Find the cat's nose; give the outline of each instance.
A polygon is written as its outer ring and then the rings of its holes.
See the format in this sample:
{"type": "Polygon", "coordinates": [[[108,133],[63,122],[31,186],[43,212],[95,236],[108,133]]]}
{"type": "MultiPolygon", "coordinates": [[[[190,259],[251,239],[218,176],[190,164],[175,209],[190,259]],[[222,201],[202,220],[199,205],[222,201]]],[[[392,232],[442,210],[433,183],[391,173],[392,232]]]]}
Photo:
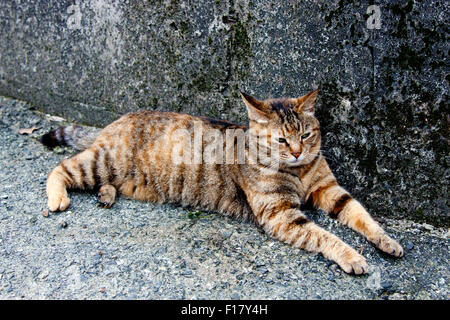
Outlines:
{"type": "Polygon", "coordinates": [[[301,152],[292,152],[291,154],[296,158],[298,158],[301,154],[301,152]]]}

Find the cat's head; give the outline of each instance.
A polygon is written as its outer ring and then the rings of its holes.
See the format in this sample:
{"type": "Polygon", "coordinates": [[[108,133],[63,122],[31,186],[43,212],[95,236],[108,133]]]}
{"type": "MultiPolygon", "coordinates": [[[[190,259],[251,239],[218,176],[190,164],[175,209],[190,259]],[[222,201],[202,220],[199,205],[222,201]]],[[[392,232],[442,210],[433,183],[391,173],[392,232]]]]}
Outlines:
{"type": "Polygon", "coordinates": [[[270,150],[272,157],[276,157],[279,165],[289,167],[294,167],[310,163],[320,153],[321,139],[319,122],[314,115],[314,104],[319,90],[316,90],[298,98],[292,98],[270,99],[261,101],[244,93],[241,94],[248,111],[250,131],[255,135],[259,135],[258,146],[264,149],[270,150]]]}

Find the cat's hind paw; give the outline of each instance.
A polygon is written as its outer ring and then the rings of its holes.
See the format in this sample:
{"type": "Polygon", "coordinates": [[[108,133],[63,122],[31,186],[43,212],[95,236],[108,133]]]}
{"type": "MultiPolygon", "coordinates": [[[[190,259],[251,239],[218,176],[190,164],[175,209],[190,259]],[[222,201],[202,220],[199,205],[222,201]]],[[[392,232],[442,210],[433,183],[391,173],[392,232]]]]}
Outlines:
{"type": "Polygon", "coordinates": [[[63,211],[67,209],[70,203],[70,200],[66,194],[50,194],[48,198],[48,208],[52,211],[63,211]]]}
{"type": "Polygon", "coordinates": [[[114,186],[110,185],[104,185],[99,189],[98,196],[97,194],[99,204],[105,208],[111,208],[115,201],[116,196],[116,192],[117,192],[114,186]]]}

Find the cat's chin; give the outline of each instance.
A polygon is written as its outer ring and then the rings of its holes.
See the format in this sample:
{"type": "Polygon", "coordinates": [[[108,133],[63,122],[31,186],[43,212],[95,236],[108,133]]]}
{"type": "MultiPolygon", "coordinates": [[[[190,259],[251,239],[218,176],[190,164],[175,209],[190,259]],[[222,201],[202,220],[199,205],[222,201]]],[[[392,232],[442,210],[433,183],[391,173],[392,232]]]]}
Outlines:
{"type": "Polygon", "coordinates": [[[300,166],[304,164],[303,161],[299,160],[295,160],[297,161],[285,162],[284,161],[284,165],[288,167],[296,167],[300,166]]]}

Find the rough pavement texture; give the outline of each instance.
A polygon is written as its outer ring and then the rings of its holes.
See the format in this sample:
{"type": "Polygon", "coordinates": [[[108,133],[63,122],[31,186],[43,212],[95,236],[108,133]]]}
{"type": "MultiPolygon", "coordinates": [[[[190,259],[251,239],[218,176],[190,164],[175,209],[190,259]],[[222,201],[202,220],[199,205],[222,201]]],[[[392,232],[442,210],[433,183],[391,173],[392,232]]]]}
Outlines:
{"type": "Polygon", "coordinates": [[[361,236],[347,228],[341,226],[320,212],[308,212],[309,217],[362,252],[367,258],[372,270],[369,275],[358,277],[344,274],[337,265],[326,260],[320,255],[306,253],[270,238],[250,223],[242,223],[211,213],[198,214],[172,205],[157,205],[119,198],[111,210],[99,208],[94,194],[86,192],[71,192],[70,196],[72,201],[68,211],[43,217],[46,209],[45,183],[47,174],[64,158],[72,155],[74,151],[58,148],[50,152],[35,139],[48,130],[64,123],[52,120],[48,115],[30,110],[30,106],[23,102],[0,98],[0,255],[0,299],[239,299],[449,299],[449,247],[448,230],[406,220],[380,219],[381,223],[393,237],[399,240],[405,249],[405,256],[398,261],[380,253],[361,236]],[[19,130],[34,127],[40,128],[30,135],[19,135],[19,130]]]}
{"type": "Polygon", "coordinates": [[[328,0],[286,1],[263,0],[141,1],[25,1],[0,1],[0,94],[28,101],[37,108],[82,123],[105,125],[125,112],[140,109],[175,110],[239,121],[246,121],[244,106],[239,97],[240,88],[261,98],[276,96],[298,96],[320,86],[318,115],[325,132],[324,146],[331,165],[340,177],[340,182],[366,203],[370,210],[386,217],[403,218],[449,228],[449,137],[448,92],[449,86],[448,41],[450,1],[379,0],[375,2],[380,10],[380,24],[377,30],[376,13],[367,9],[373,1],[328,0]]]}

